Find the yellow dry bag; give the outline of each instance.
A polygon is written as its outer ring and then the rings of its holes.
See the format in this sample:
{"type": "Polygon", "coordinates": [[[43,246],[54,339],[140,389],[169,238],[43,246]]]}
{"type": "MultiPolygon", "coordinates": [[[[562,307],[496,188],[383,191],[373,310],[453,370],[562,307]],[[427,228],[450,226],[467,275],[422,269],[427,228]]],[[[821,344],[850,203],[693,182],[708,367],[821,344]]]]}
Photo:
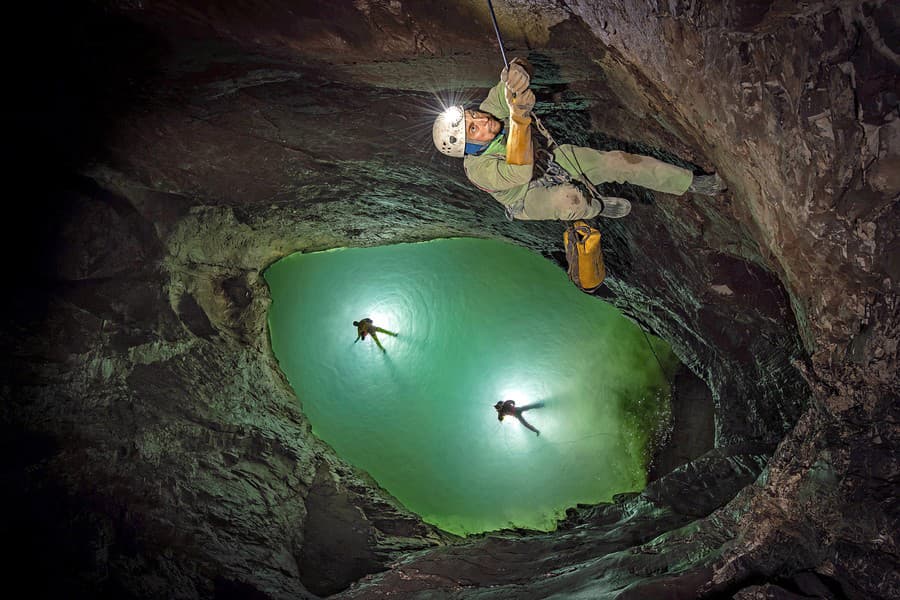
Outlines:
{"type": "Polygon", "coordinates": [[[601,249],[601,232],[589,225],[584,221],[580,220],[569,225],[564,234],[564,243],[568,265],[568,276],[579,288],[586,292],[593,292],[604,282],[606,272],[601,249]]]}

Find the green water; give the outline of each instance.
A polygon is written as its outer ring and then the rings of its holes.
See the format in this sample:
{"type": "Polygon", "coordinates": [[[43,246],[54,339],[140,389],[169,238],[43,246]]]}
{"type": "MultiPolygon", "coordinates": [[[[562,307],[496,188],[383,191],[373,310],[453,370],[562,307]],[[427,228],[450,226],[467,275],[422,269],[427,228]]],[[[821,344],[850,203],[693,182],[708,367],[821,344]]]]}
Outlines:
{"type": "MultiPolygon", "coordinates": [[[[316,433],[345,459],[370,473],[384,488],[427,521],[453,533],[466,534],[514,526],[550,531],[568,506],[610,500],[613,494],[644,489],[649,441],[669,419],[667,380],[640,329],[611,306],[577,291],[560,268],[523,248],[495,241],[453,238],[425,243],[288,256],[265,271],[272,298],[269,321],[273,349],[316,433]],[[494,402],[513,398],[518,406],[540,402],[544,404],[523,414],[542,433],[538,437],[510,416],[498,422],[494,402]],[[369,339],[357,343],[353,321],[369,316],[377,326],[400,333],[396,338],[381,334],[384,353],[369,339]]],[[[649,336],[662,364],[670,374],[677,362],[664,341],[649,336]]]]}

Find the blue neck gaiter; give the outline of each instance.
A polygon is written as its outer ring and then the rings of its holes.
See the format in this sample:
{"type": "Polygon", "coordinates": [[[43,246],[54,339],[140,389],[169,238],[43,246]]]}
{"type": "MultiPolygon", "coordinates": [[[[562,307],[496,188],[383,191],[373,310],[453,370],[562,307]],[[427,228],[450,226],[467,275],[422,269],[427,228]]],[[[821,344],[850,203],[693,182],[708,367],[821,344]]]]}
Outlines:
{"type": "Polygon", "coordinates": [[[493,139],[486,142],[466,142],[465,147],[465,154],[468,155],[478,156],[486,150],[491,143],[505,135],[505,127],[493,139]]]}

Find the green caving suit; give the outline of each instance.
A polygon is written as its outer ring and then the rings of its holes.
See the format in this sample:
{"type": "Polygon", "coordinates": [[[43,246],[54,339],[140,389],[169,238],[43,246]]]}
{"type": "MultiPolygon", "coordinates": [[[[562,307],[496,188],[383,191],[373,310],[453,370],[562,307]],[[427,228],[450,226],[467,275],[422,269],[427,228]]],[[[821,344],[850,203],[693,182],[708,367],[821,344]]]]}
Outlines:
{"type": "MultiPolygon", "coordinates": [[[[586,196],[579,187],[571,183],[542,185],[533,180],[534,165],[510,165],[506,163],[506,134],[497,136],[481,155],[465,155],[464,168],[468,179],[478,188],[491,194],[514,218],[524,220],[573,220],[595,217],[602,207],[595,199],[586,196]]],[[[693,179],[691,171],[649,157],[617,151],[601,151],[563,143],[553,151],[554,160],[576,180],[581,169],[593,184],[608,182],[626,182],[657,191],[677,195],[685,194],[693,179]]],[[[479,108],[502,120],[508,119],[510,114],[504,91],[505,83],[499,82],[490,92],[479,108]]]]}

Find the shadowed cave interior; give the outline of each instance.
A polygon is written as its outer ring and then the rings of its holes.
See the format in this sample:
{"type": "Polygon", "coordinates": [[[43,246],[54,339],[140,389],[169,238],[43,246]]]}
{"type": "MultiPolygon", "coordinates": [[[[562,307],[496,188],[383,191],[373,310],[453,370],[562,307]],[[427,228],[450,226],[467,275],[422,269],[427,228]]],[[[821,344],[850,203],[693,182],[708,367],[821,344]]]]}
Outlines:
{"type": "MultiPolygon", "coordinates": [[[[647,154],[700,173],[717,172],[729,186],[723,194],[671,196],[624,184],[603,184],[603,192],[629,198],[634,211],[624,220],[600,220],[608,277],[595,298],[567,287],[582,302],[607,303],[670,350],[680,365],[671,374],[671,433],[654,456],[643,489],[568,506],[548,531],[515,527],[465,537],[434,527],[313,432],[303,386],[292,385],[273,351],[266,319],[278,303],[263,274],[287,256],[384,250],[399,243],[424,246],[458,240],[509,245],[564,279],[561,223],[507,221],[500,205],[467,182],[459,161],[436,153],[429,130],[438,98],[458,93],[477,102],[496,81],[502,63],[486,2],[355,1],[303,2],[60,2],[11,12],[23,35],[11,57],[10,182],[3,239],[10,290],[3,297],[2,473],[7,569],[38,598],[659,598],[896,598],[898,542],[898,199],[900,164],[898,5],[885,1],[669,3],[494,2],[508,56],[526,56],[535,66],[536,110],[558,138],[575,144],[647,154]]],[[[588,359],[579,377],[598,383],[603,371],[588,359]]]]}

